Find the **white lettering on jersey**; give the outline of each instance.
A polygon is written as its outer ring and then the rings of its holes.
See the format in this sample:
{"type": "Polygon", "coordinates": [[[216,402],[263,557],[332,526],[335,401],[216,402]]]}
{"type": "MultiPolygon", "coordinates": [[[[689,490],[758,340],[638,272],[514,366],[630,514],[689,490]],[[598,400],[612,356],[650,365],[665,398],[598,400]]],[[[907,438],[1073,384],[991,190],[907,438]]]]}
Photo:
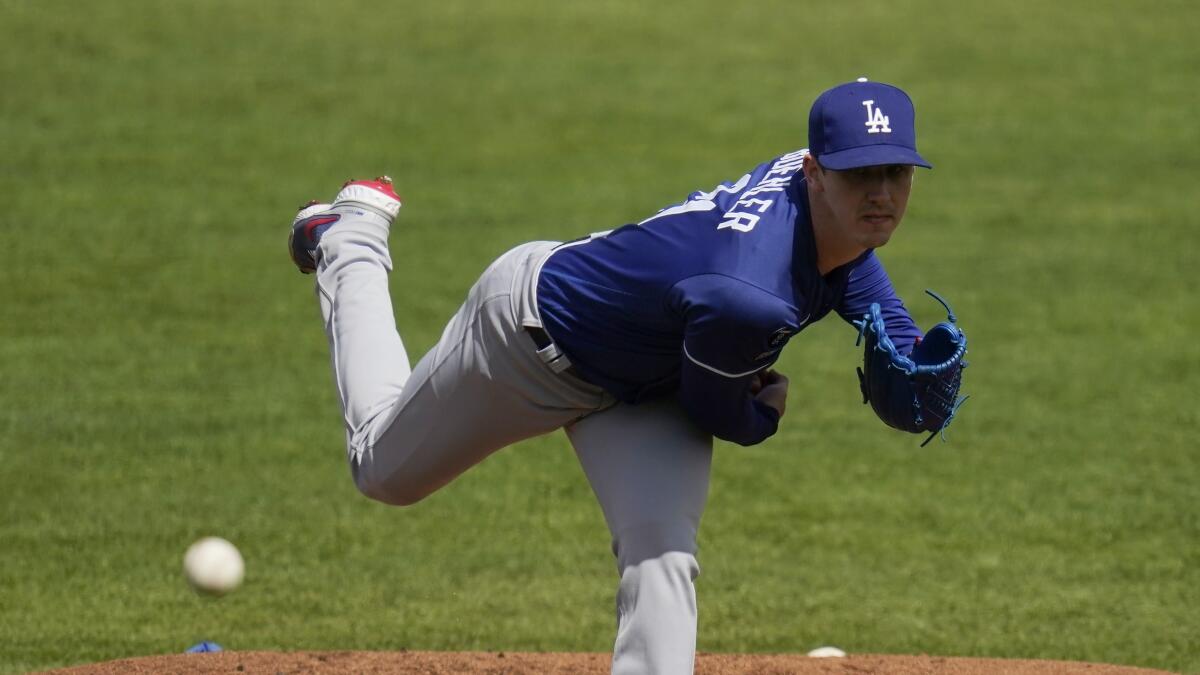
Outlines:
{"type": "Polygon", "coordinates": [[[729,228],[741,232],[750,232],[755,226],[760,219],[760,216],[751,214],[730,211],[725,216],[726,220],[717,225],[717,229],[724,229],[729,228]]]}
{"type": "Polygon", "coordinates": [[[749,197],[758,195],[767,192],[778,192],[784,190],[791,181],[791,175],[784,177],[767,179],[763,181],[750,190],[745,193],[744,197],[749,197]]]}
{"type": "Polygon", "coordinates": [[[777,164],[797,162],[801,162],[806,154],[808,154],[808,148],[797,150],[782,156],[777,160],[777,164]]]}
{"type": "Polygon", "coordinates": [[[777,175],[790,177],[797,170],[803,165],[803,157],[787,161],[786,162],[782,159],[776,162],[764,177],[769,177],[773,175],[777,175]]]}
{"type": "Polygon", "coordinates": [[[699,200],[710,201],[714,200],[717,194],[721,192],[730,193],[737,193],[744,189],[749,182],[751,175],[745,173],[737,182],[730,186],[720,185],[710,192],[697,192],[690,197],[690,200],[699,200]]]}
{"type": "Polygon", "coordinates": [[[714,201],[706,200],[694,200],[672,207],[667,208],[660,211],[655,215],[640,222],[639,225],[644,225],[658,218],[690,212],[711,210],[717,207],[714,201]]]}
{"type": "MultiPolygon", "coordinates": [[[[741,198],[725,216],[724,220],[718,224],[718,229],[730,229],[741,232],[751,232],[760,220],[760,214],[765,213],[775,201],[771,199],[752,199],[759,195],[785,191],[802,164],[808,149],[801,149],[782,156],[775,161],[764,175],[762,180],[751,189],[741,194],[741,198]]],[[[687,201],[664,209],[639,223],[644,225],[659,218],[693,212],[714,210],[717,206],[715,199],[719,193],[739,194],[750,184],[751,174],[745,174],[733,185],[720,185],[708,192],[700,191],[692,194],[687,201]]]]}
{"type": "MultiPolygon", "coordinates": [[[[787,189],[797,171],[801,168],[807,149],[801,149],[785,155],[775,161],[759,183],[744,193],[741,197],[725,215],[724,220],[718,224],[717,229],[731,229],[738,232],[751,232],[766,211],[771,207],[775,200],[753,198],[762,195],[781,192],[787,189]]],[[[748,180],[748,176],[738,183],[748,180]]]]}
{"type": "Polygon", "coordinates": [[[735,203],[735,206],[743,206],[749,209],[757,206],[757,212],[762,213],[766,211],[774,201],[772,200],[765,200],[743,197],[742,199],[735,203]]]}
{"type": "Polygon", "coordinates": [[[881,133],[891,133],[889,122],[889,117],[884,115],[882,109],[873,107],[874,100],[866,100],[861,103],[867,108],[867,120],[864,125],[868,127],[868,133],[872,134],[881,133]]]}
{"type": "Polygon", "coordinates": [[[688,200],[680,204],[663,209],[654,215],[638,223],[640,225],[644,225],[658,218],[692,212],[712,210],[716,208],[715,197],[720,193],[728,193],[735,194],[741,192],[750,181],[751,175],[746,174],[731,186],[721,185],[708,192],[699,191],[690,195],[688,200]]]}

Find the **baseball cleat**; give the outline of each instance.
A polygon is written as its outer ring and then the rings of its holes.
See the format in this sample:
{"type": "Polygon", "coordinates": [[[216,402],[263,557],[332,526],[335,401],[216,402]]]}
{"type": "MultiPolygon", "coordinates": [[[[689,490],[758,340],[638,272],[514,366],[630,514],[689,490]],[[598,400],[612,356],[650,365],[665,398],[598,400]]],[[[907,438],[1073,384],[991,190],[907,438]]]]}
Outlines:
{"type": "Polygon", "coordinates": [[[400,198],[394,191],[391,178],[385,175],[370,181],[351,180],[344,183],[341,190],[335,198],[332,206],[336,207],[342,204],[363,207],[376,212],[391,222],[396,216],[402,204],[400,198]]]}
{"type": "Polygon", "coordinates": [[[317,246],[324,231],[341,219],[339,214],[328,212],[332,206],[314,200],[301,207],[293,221],[288,240],[289,252],[292,260],[303,274],[315,273],[317,262],[318,250],[317,246]]]}
{"type": "Polygon", "coordinates": [[[402,203],[394,191],[391,179],[385,175],[370,181],[349,180],[344,184],[332,203],[327,204],[314,200],[302,206],[293,221],[289,237],[289,253],[293,261],[302,273],[309,274],[315,272],[320,255],[319,244],[322,235],[345,215],[344,211],[334,210],[342,206],[368,210],[386,219],[389,225],[394,220],[402,203]]]}

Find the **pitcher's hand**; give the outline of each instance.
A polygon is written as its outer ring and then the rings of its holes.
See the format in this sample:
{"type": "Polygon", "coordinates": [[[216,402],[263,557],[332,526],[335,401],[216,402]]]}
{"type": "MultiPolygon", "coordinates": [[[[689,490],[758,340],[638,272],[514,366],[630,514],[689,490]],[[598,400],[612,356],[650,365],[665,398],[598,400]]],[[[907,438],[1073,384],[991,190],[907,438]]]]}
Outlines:
{"type": "Polygon", "coordinates": [[[776,410],[781,417],[785,414],[787,391],[789,382],[787,377],[774,370],[767,370],[756,374],[750,386],[750,393],[758,400],[776,410]]]}

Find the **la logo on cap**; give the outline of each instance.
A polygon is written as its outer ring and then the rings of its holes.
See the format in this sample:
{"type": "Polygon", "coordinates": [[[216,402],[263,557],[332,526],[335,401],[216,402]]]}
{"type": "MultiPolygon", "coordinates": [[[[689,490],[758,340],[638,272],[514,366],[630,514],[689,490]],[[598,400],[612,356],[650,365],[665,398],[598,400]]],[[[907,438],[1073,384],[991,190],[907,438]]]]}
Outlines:
{"type": "Polygon", "coordinates": [[[867,110],[867,120],[864,125],[868,127],[868,133],[872,134],[881,133],[891,133],[891,129],[889,125],[889,117],[883,114],[882,109],[873,107],[874,100],[866,100],[861,103],[867,110]]]}

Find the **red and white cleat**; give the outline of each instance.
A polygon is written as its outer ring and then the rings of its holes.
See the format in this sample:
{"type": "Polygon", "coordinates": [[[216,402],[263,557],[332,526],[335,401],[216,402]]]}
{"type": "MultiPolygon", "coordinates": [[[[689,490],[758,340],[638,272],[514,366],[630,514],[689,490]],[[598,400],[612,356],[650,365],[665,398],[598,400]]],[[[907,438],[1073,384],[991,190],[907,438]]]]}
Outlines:
{"type": "Polygon", "coordinates": [[[386,219],[389,225],[395,218],[402,204],[400,197],[394,191],[391,179],[385,175],[366,181],[351,180],[344,183],[331,205],[314,200],[301,207],[294,219],[289,234],[288,245],[290,257],[302,273],[309,274],[315,272],[320,253],[318,245],[322,235],[342,218],[343,214],[337,207],[359,208],[373,212],[386,219]]]}
{"type": "Polygon", "coordinates": [[[390,222],[395,218],[402,203],[401,198],[395,193],[391,178],[387,176],[382,176],[370,181],[351,180],[346,182],[334,200],[332,206],[335,207],[343,204],[361,206],[376,211],[390,222]]]}

